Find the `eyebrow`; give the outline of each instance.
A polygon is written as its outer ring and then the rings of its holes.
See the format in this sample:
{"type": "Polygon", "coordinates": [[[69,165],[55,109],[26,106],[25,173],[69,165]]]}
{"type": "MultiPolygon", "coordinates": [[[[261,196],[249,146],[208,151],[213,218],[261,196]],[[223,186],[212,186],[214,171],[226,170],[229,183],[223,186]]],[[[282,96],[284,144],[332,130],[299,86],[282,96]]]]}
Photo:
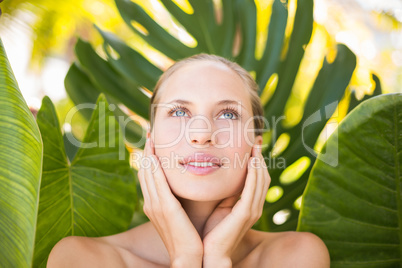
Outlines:
{"type": "MultiPolygon", "coordinates": [[[[230,105],[228,104],[236,105],[240,104],[244,109],[246,109],[244,105],[242,105],[240,101],[231,100],[229,99],[225,99],[227,100],[222,100],[216,103],[216,105],[230,105]]],[[[167,104],[176,103],[178,103],[186,105],[192,105],[193,103],[189,101],[181,99],[176,99],[171,101],[167,104]]]]}

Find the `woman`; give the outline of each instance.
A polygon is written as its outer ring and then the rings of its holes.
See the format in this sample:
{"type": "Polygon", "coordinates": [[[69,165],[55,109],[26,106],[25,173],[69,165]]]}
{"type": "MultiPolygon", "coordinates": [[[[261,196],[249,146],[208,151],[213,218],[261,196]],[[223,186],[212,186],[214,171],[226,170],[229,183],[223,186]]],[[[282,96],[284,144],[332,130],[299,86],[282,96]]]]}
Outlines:
{"type": "Polygon", "coordinates": [[[267,233],[250,229],[261,215],[270,179],[261,151],[263,122],[261,118],[263,112],[257,92],[257,85],[247,71],[235,63],[214,55],[199,54],[176,63],[163,74],[156,85],[151,101],[151,124],[140,169],[138,174],[144,198],[144,211],[151,221],[119,234],[99,238],[76,237],[63,238],[53,249],[48,259],[48,267],[282,267],[329,267],[329,255],[324,243],[313,234],[293,232],[267,233]]]}

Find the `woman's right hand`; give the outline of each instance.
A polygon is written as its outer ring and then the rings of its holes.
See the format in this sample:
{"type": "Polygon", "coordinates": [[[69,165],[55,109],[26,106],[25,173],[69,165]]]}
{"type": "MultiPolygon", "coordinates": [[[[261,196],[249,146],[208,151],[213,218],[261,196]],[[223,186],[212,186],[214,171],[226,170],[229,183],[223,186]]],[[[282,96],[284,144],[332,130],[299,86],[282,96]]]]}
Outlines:
{"type": "Polygon", "coordinates": [[[201,267],[203,255],[203,243],[198,233],[180,203],[172,193],[158,159],[154,152],[154,145],[149,136],[145,145],[143,159],[142,159],[138,175],[144,199],[144,212],[150,220],[158,232],[166,247],[170,257],[171,267],[201,267]]]}

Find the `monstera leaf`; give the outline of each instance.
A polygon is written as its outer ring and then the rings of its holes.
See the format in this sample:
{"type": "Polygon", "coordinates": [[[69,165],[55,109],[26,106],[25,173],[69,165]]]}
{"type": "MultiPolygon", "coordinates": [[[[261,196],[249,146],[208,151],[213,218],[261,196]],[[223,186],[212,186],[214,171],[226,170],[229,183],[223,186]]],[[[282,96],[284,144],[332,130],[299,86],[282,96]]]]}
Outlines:
{"type": "MultiPolygon", "coordinates": [[[[356,65],[356,57],[345,45],[338,45],[335,60],[330,63],[323,59],[323,65],[312,88],[301,85],[305,92],[309,92],[300,121],[292,126],[286,126],[280,122],[283,118],[304,54],[306,48],[309,44],[313,28],[313,0],[296,0],[296,10],[294,16],[289,12],[287,1],[273,0],[271,6],[259,14],[270,18],[267,31],[267,38],[259,57],[257,55],[257,10],[255,2],[251,0],[222,0],[220,5],[215,5],[214,0],[188,0],[192,11],[186,12],[171,0],[160,0],[177,24],[195,40],[195,46],[186,45],[154,20],[152,16],[139,5],[129,0],[114,0],[123,19],[133,32],[155,49],[174,61],[202,52],[220,55],[234,60],[254,75],[259,86],[267,124],[264,139],[265,149],[262,154],[273,163],[267,163],[272,180],[273,189],[281,193],[274,198],[267,198],[262,219],[255,225],[256,229],[275,231],[297,229],[298,207],[294,205],[303,193],[309,173],[317,155],[314,149],[314,144],[343,97],[346,89],[356,65]],[[310,163],[303,170],[289,180],[290,169],[299,169],[300,160],[310,163]],[[276,214],[285,211],[288,216],[284,222],[273,221],[276,214]],[[284,143],[279,141],[281,136],[288,138],[283,147],[276,155],[272,155],[273,149],[284,143]],[[317,120],[317,113],[326,115],[317,120]]],[[[134,48],[126,44],[115,35],[98,29],[104,40],[102,57],[89,43],[79,39],[75,48],[77,60],[71,67],[65,79],[66,90],[76,105],[92,103],[99,92],[104,93],[108,99],[119,107],[123,105],[131,111],[125,116],[124,122],[130,122],[130,130],[124,129],[127,143],[134,148],[143,148],[146,129],[137,121],[130,121],[130,115],[135,114],[149,121],[149,99],[157,80],[162,73],[161,69],[134,48]]],[[[115,111],[123,115],[124,109],[115,111]]]]}
{"type": "Polygon", "coordinates": [[[337,131],[330,137],[324,146],[323,151],[332,153],[320,154],[313,168],[304,196],[299,223],[298,230],[313,232],[322,238],[330,251],[331,259],[331,267],[401,267],[402,233],[402,171],[402,94],[394,93],[375,97],[360,104],[349,114],[339,126],[337,131]]]}
{"type": "Polygon", "coordinates": [[[40,133],[34,118],[21,94],[9,63],[1,39],[0,42],[0,242],[0,264],[5,267],[29,267],[33,258],[36,225],[39,202],[39,188],[41,183],[42,163],[42,142],[40,133]]]}

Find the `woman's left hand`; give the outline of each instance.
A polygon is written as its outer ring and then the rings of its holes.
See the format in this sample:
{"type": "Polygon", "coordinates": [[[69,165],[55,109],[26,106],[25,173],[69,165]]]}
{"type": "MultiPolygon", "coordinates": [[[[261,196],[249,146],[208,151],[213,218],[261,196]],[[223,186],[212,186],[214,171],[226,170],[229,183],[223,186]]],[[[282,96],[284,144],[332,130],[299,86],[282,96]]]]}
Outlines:
{"type": "Polygon", "coordinates": [[[244,236],[261,216],[266,195],[271,179],[262,155],[259,148],[253,147],[251,156],[248,162],[248,170],[244,188],[241,194],[241,199],[238,200],[240,194],[225,199],[218,205],[205,224],[203,239],[204,253],[203,262],[205,267],[231,267],[231,255],[244,236]]]}

